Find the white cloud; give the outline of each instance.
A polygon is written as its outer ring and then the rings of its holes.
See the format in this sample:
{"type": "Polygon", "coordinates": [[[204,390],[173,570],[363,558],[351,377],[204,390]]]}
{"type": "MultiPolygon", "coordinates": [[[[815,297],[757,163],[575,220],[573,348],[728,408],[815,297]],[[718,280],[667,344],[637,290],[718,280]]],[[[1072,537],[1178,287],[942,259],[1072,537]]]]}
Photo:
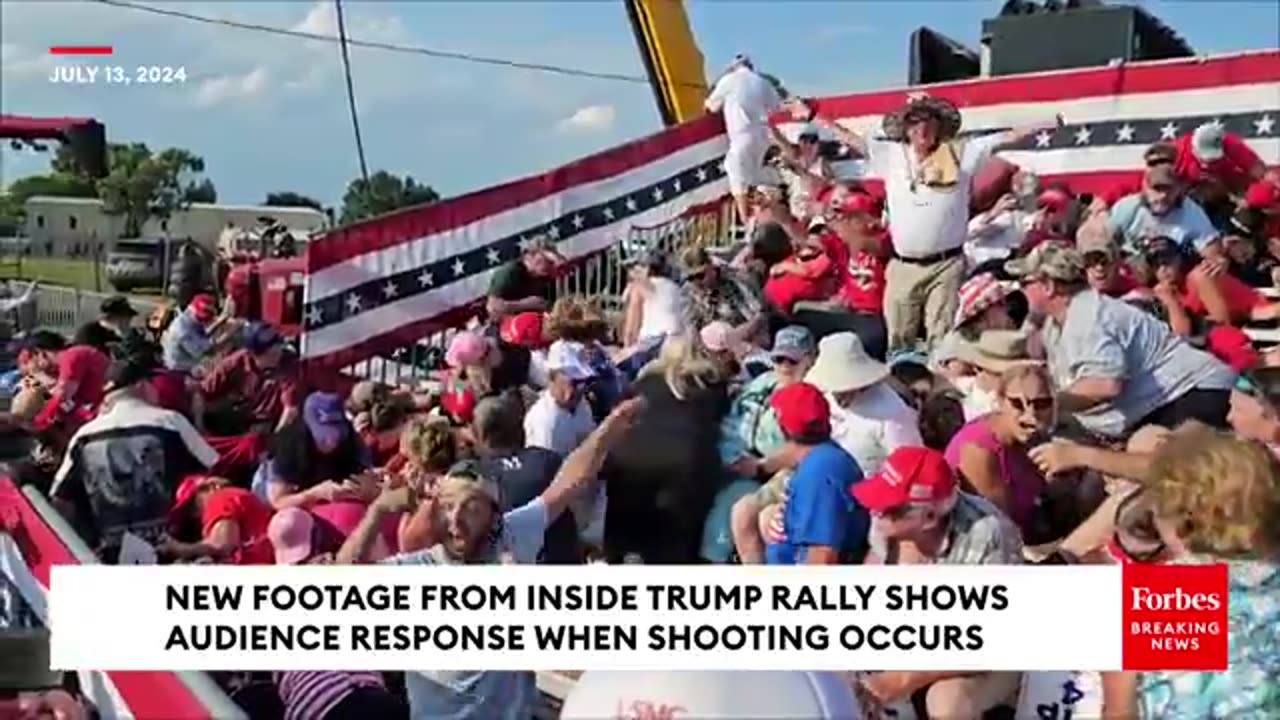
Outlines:
{"type": "Polygon", "coordinates": [[[611,105],[590,105],[579,109],[570,116],[557,123],[557,129],[562,132],[589,132],[593,133],[608,131],[613,125],[616,115],[616,109],[611,105]]]}
{"type": "Polygon", "coordinates": [[[319,1],[314,4],[302,21],[294,25],[291,29],[296,32],[328,36],[334,36],[338,34],[336,7],[332,2],[319,1]]]}
{"type": "Polygon", "coordinates": [[[202,81],[193,98],[198,106],[207,108],[233,101],[251,99],[261,96],[269,85],[269,76],[266,68],[260,66],[242,75],[225,75],[202,81]]]}
{"type": "Polygon", "coordinates": [[[42,81],[50,75],[54,67],[58,64],[55,56],[42,52],[32,53],[28,52],[20,45],[13,43],[2,43],[0,47],[0,71],[6,79],[15,82],[29,80],[37,80],[42,81]]]}

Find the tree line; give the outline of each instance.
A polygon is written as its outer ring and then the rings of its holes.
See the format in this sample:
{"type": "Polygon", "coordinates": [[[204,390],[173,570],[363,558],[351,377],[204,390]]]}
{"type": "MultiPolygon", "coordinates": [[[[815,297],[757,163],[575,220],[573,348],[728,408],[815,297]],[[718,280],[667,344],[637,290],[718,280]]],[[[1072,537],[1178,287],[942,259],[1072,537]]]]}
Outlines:
{"type": "MultiPolygon", "coordinates": [[[[144,143],[110,143],[107,150],[108,172],[103,178],[95,179],[84,174],[75,163],[67,146],[60,146],[52,158],[49,172],[16,179],[0,195],[0,236],[21,234],[25,223],[25,202],[33,196],[96,198],[102,200],[105,213],[124,217],[125,237],[137,237],[147,219],[164,220],[193,203],[217,203],[218,194],[215,185],[206,176],[204,159],[186,149],[172,148],[154,151],[144,143]]],[[[329,214],[330,220],[346,224],[409,206],[434,202],[440,199],[437,191],[407,175],[402,177],[380,169],[366,179],[357,178],[349,182],[337,211],[306,195],[291,191],[269,192],[262,205],[281,207],[309,207],[329,214]]]]}

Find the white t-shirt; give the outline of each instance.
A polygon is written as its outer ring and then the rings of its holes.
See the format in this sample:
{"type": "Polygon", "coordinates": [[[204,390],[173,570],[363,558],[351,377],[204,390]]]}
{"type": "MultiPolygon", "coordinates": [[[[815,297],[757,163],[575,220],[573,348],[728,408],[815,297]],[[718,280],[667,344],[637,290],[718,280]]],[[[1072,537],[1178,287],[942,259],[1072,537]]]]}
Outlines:
{"type": "MultiPolygon", "coordinates": [[[[588,403],[583,399],[573,412],[566,411],[552,399],[549,393],[544,391],[526,413],[524,425],[527,446],[545,448],[565,457],[582,443],[595,428],[596,424],[588,403]]],[[[604,519],[607,508],[607,496],[602,483],[596,488],[594,493],[581,493],[571,505],[571,509],[583,540],[597,544],[603,541],[604,519]]]]}
{"type": "Polygon", "coordinates": [[[782,100],[773,84],[759,74],[745,67],[739,67],[719,78],[706,101],[707,108],[713,112],[723,111],[727,134],[732,138],[736,136],[767,136],[768,114],[780,106],[782,100]]]}
{"type": "Polygon", "coordinates": [[[595,422],[589,407],[585,400],[580,402],[573,412],[567,411],[554,401],[548,392],[544,391],[526,413],[524,423],[526,445],[530,447],[543,447],[564,457],[577,447],[595,428],[595,422]]]}
{"type": "Polygon", "coordinates": [[[680,335],[684,330],[684,300],[679,285],[666,277],[651,277],[649,281],[650,285],[644,296],[641,324],[639,331],[639,340],[644,341],[666,336],[680,335]]]}
{"type": "Polygon", "coordinates": [[[1015,210],[1001,213],[994,218],[988,219],[980,214],[969,221],[967,239],[964,252],[971,265],[977,265],[990,260],[1007,258],[1022,245],[1028,232],[1034,225],[1037,219],[1037,214],[1015,210]]]}
{"type": "Polygon", "coordinates": [[[865,389],[849,407],[840,407],[829,394],[828,401],[831,408],[832,439],[855,458],[864,477],[878,472],[889,454],[898,447],[923,445],[919,430],[917,413],[888,385],[882,382],[865,389]]]}
{"type": "Polygon", "coordinates": [[[921,258],[959,248],[966,242],[972,177],[994,148],[1005,140],[1004,132],[969,139],[960,152],[957,184],[949,188],[934,188],[918,182],[912,189],[912,179],[918,169],[918,162],[906,144],[879,140],[867,140],[868,166],[871,173],[883,179],[885,184],[890,230],[895,251],[903,257],[921,258]]]}

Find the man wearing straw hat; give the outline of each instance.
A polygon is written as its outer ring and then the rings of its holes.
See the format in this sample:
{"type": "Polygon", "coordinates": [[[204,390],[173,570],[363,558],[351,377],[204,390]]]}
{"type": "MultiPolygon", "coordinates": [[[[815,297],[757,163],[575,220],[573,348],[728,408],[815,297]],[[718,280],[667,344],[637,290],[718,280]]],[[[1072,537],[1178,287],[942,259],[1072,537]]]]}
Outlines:
{"type": "Polygon", "coordinates": [[[1019,142],[1038,131],[1060,126],[1063,120],[958,141],[962,121],[960,112],[953,103],[940,97],[917,96],[883,119],[884,139],[870,140],[827,119],[819,119],[839,139],[866,157],[869,174],[884,179],[894,255],[887,269],[884,305],[890,353],[911,349],[920,340],[919,329],[923,326],[927,343],[934,344],[949,330],[965,268],[963,248],[966,239],[971,182],[982,163],[996,150],[1019,142]]]}

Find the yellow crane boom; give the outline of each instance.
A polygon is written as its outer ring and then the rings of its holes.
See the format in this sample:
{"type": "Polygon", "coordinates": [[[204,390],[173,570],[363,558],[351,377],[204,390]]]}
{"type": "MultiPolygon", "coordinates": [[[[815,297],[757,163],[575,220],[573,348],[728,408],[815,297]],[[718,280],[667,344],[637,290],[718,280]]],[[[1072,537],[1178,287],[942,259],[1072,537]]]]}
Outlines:
{"type": "Polygon", "coordinates": [[[664,124],[670,126],[689,120],[703,113],[703,104],[708,92],[704,71],[704,59],[694,39],[682,0],[624,0],[630,21],[664,124]]]}

